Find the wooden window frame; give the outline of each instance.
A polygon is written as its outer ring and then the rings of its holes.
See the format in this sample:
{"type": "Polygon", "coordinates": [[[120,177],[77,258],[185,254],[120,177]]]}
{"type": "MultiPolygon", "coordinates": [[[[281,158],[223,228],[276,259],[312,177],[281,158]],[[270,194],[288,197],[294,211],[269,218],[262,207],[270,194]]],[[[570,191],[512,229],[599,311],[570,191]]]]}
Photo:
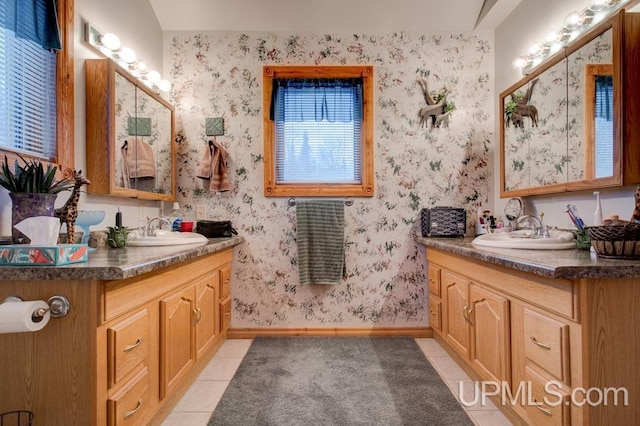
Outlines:
{"type": "MultiPolygon", "coordinates": [[[[60,32],[60,38],[63,49],[56,52],[56,157],[51,163],[58,166],[61,174],[66,178],[73,178],[75,148],[74,143],[74,0],[58,0],[58,21],[60,32]]],[[[8,157],[10,164],[19,157],[13,150],[0,148],[0,155],[4,154],[8,157]]],[[[23,155],[25,159],[33,158],[40,159],[37,156],[23,155]]]]}
{"type": "Polygon", "coordinates": [[[270,66],[263,67],[263,105],[264,169],[264,196],[269,197],[290,197],[299,196],[372,197],[374,193],[374,155],[373,132],[373,66],[270,66]],[[363,116],[361,145],[361,174],[362,182],[358,184],[337,184],[333,183],[285,184],[276,182],[276,151],[275,124],[270,118],[270,113],[272,93],[272,80],[279,78],[363,78],[363,116]]]}
{"type": "MultiPolygon", "coordinates": [[[[585,155],[585,172],[584,179],[588,180],[592,180],[596,178],[596,136],[595,123],[596,85],[595,80],[597,76],[613,76],[613,64],[588,64],[585,68],[585,121],[584,125],[585,131],[585,145],[584,149],[585,155]]],[[[614,163],[615,165],[616,157],[616,145],[614,140],[614,163]]]]}

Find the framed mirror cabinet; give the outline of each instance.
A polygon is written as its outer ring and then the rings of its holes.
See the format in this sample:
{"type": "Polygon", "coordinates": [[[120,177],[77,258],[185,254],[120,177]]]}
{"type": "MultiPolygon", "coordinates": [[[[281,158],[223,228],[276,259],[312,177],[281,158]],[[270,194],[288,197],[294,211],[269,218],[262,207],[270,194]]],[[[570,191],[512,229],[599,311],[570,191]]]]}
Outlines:
{"type": "Polygon", "coordinates": [[[85,61],[86,89],[87,177],[93,183],[87,187],[89,193],[122,197],[169,201],[175,200],[176,186],[174,130],[174,107],[134,78],[111,59],[89,59],[85,61]]]}
{"type": "Polygon", "coordinates": [[[640,88],[640,13],[629,13],[621,10],[569,44],[562,50],[549,58],[530,74],[500,94],[499,102],[501,122],[500,149],[501,197],[508,197],[558,193],[640,183],[640,127],[634,121],[640,114],[640,97],[634,95],[640,88]]]}

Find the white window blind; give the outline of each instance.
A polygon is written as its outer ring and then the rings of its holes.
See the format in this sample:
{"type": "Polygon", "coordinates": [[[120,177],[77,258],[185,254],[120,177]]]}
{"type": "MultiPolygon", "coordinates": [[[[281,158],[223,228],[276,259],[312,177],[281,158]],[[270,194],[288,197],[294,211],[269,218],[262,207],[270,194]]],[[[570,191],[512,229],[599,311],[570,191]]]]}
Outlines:
{"type": "Polygon", "coordinates": [[[276,183],[303,183],[359,184],[362,180],[361,171],[362,131],[362,79],[334,79],[318,80],[288,79],[275,82],[273,105],[276,139],[276,183]]]}
{"type": "Polygon", "coordinates": [[[613,105],[613,80],[612,76],[596,76],[595,101],[595,155],[597,159],[595,167],[595,178],[612,176],[613,174],[613,105]]]}
{"type": "MultiPolygon", "coordinates": [[[[0,27],[0,147],[50,160],[55,159],[56,153],[56,54],[31,41],[16,37],[14,32],[0,27]]],[[[0,16],[8,12],[0,2],[0,16]]]]}

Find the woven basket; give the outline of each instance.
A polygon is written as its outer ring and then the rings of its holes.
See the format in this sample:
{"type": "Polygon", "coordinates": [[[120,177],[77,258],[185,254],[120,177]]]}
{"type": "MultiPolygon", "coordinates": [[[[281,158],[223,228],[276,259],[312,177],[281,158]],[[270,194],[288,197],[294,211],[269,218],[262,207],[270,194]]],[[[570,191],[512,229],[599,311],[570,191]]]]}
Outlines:
{"type": "Polygon", "coordinates": [[[600,226],[586,227],[593,247],[598,256],[608,258],[631,259],[640,259],[640,224],[632,223],[624,225],[600,226]]]}

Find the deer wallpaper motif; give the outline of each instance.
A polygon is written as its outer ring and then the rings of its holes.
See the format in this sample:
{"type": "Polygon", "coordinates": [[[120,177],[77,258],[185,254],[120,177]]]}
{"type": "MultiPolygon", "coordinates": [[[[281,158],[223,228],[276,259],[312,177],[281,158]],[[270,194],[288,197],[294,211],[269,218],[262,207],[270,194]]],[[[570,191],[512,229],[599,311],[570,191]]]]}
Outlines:
{"type": "Polygon", "coordinates": [[[232,292],[233,306],[232,327],[416,327],[428,325],[424,248],[413,240],[419,231],[420,209],[435,206],[462,206],[468,210],[468,233],[472,235],[475,212],[487,199],[492,177],[489,161],[494,145],[493,38],[489,32],[426,34],[339,34],[208,32],[167,32],[164,41],[170,79],[174,82],[170,100],[175,107],[178,150],[178,199],[187,211],[206,204],[207,220],[231,220],[246,241],[236,248],[232,292]],[[295,207],[289,207],[286,198],[266,198],[263,194],[262,66],[271,64],[324,65],[365,64],[374,66],[375,197],[355,199],[354,205],[345,208],[347,278],[337,286],[299,286],[297,268],[295,207]],[[217,138],[228,153],[231,191],[211,196],[204,182],[195,176],[197,164],[206,147],[205,117],[225,117],[225,135],[217,138]],[[432,91],[449,90],[448,99],[457,105],[447,128],[421,128],[417,112],[425,103],[417,80],[426,78],[432,91]]]}

